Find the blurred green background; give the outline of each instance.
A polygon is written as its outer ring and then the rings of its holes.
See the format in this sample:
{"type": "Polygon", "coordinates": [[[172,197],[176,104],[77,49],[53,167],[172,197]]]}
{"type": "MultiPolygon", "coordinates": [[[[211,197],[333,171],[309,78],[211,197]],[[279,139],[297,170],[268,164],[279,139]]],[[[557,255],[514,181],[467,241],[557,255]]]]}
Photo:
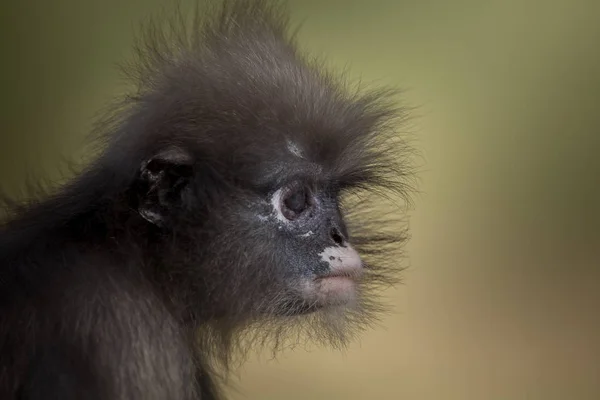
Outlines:
{"type": "MultiPolygon", "coordinates": [[[[421,174],[421,191],[411,216],[410,268],[405,274],[405,284],[387,294],[396,311],[343,354],[324,349],[287,353],[272,361],[265,355],[254,357],[233,379],[232,399],[405,399],[409,400],[448,399],[600,399],[600,2],[596,0],[503,1],[447,0],[293,0],[289,2],[294,22],[304,22],[299,38],[303,46],[317,54],[325,54],[335,67],[349,67],[353,76],[380,84],[393,84],[407,89],[405,100],[420,107],[415,129],[426,163],[421,174]]],[[[3,189],[18,194],[25,176],[58,179],[61,157],[77,158],[97,112],[125,88],[115,64],[128,60],[138,22],[160,9],[161,0],[4,0],[0,9],[1,76],[0,107],[0,182],[3,189]]]]}

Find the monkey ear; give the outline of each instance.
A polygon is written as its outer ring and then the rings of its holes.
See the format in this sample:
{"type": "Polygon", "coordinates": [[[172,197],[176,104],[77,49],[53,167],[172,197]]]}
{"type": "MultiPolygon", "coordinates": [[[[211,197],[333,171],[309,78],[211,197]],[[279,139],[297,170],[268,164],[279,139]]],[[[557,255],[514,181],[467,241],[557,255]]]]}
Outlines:
{"type": "Polygon", "coordinates": [[[181,205],[182,193],[186,188],[192,174],[193,157],[186,151],[174,145],[161,151],[151,158],[142,163],[139,176],[142,190],[139,194],[138,211],[142,217],[151,223],[160,226],[166,226],[175,209],[181,205]]]}

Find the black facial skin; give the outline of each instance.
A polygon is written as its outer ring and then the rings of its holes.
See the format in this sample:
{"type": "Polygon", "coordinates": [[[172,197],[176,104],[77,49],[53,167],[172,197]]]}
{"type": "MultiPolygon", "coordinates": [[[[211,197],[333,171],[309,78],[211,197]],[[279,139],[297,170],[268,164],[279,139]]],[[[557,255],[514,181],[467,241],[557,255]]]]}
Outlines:
{"type": "Polygon", "coordinates": [[[395,282],[406,232],[398,227],[403,215],[372,201],[379,195],[397,205],[408,200],[412,150],[394,129],[405,111],[395,108],[390,92],[382,90],[355,93],[295,49],[282,9],[262,0],[229,1],[215,14],[204,14],[184,30],[178,16],[167,29],[150,28],[137,53],[138,61],[130,71],[137,88],[101,123],[102,154],[69,183],[52,193],[7,208],[9,216],[0,227],[0,399],[200,399],[222,399],[219,381],[234,361],[262,344],[276,351],[299,337],[340,348],[376,318],[378,288],[395,282]]]}

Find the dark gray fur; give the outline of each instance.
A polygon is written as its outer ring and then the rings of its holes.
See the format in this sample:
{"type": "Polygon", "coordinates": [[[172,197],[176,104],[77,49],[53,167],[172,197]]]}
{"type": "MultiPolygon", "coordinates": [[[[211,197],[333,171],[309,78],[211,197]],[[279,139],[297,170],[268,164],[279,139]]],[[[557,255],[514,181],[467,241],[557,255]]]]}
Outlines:
{"type": "Polygon", "coordinates": [[[406,113],[394,107],[390,91],[356,91],[331,75],[318,63],[298,53],[282,9],[264,1],[230,1],[216,13],[184,24],[181,15],[161,28],[152,24],[137,49],[137,60],[128,69],[137,86],[101,124],[102,153],[71,182],[51,193],[12,207],[0,230],[0,399],[219,399],[218,382],[229,366],[249,349],[265,344],[278,349],[305,339],[340,347],[377,317],[377,288],[395,282],[405,230],[399,229],[397,213],[376,209],[370,201],[377,194],[396,203],[407,200],[411,175],[411,148],[394,129],[406,113]],[[326,264],[318,262],[318,251],[332,241],[349,240],[364,257],[367,274],[361,282],[359,304],[352,309],[316,309],[296,298],[298,277],[321,273],[326,264]],[[288,226],[274,218],[268,202],[274,191],[293,180],[312,187],[320,203],[315,215],[288,226]],[[305,240],[297,237],[309,228],[318,233],[305,240]],[[301,149],[301,157],[289,151],[290,142],[301,149]]]}

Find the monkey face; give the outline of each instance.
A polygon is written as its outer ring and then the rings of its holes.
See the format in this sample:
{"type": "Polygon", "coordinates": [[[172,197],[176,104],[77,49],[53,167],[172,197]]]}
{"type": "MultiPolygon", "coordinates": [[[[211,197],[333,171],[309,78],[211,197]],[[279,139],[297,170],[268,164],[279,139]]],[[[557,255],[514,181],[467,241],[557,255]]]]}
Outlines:
{"type": "MultiPolygon", "coordinates": [[[[291,170],[278,169],[279,176],[275,178],[266,171],[259,176],[271,176],[270,181],[276,184],[263,187],[258,180],[243,190],[233,190],[234,195],[228,195],[213,206],[213,214],[210,225],[222,227],[216,245],[210,247],[217,251],[207,258],[224,261],[218,268],[230,271],[221,288],[213,291],[238,295],[241,291],[255,300],[254,305],[261,304],[259,314],[294,315],[343,308],[351,308],[357,305],[366,273],[365,266],[358,252],[354,247],[340,205],[340,189],[323,169],[314,163],[295,160],[282,165],[295,165],[291,170]]],[[[243,182],[253,182],[251,178],[243,182]]]]}
{"type": "Polygon", "coordinates": [[[356,295],[357,286],[363,275],[363,264],[359,255],[349,242],[347,229],[339,208],[336,192],[326,185],[312,184],[305,180],[297,180],[285,185],[274,192],[270,198],[271,213],[269,218],[265,219],[265,223],[270,224],[276,229],[285,250],[284,255],[288,278],[298,299],[309,310],[334,305],[341,305],[354,302],[356,295]]]}
{"type": "Polygon", "coordinates": [[[149,222],[167,232],[176,232],[177,238],[176,251],[185,256],[186,270],[198,269],[199,276],[203,274],[219,275],[205,291],[215,297],[228,296],[254,299],[252,307],[259,313],[276,314],[302,314],[330,308],[351,307],[356,303],[365,273],[363,262],[352,244],[339,202],[341,180],[321,164],[305,157],[297,146],[288,145],[272,146],[272,154],[264,148],[263,162],[249,163],[238,169],[237,181],[212,178],[208,180],[193,154],[180,148],[170,147],[142,164],[140,174],[143,195],[138,203],[139,214],[149,222]],[[194,253],[195,243],[201,244],[201,251],[194,253]],[[207,182],[214,182],[216,186],[207,188],[207,182]]]}

